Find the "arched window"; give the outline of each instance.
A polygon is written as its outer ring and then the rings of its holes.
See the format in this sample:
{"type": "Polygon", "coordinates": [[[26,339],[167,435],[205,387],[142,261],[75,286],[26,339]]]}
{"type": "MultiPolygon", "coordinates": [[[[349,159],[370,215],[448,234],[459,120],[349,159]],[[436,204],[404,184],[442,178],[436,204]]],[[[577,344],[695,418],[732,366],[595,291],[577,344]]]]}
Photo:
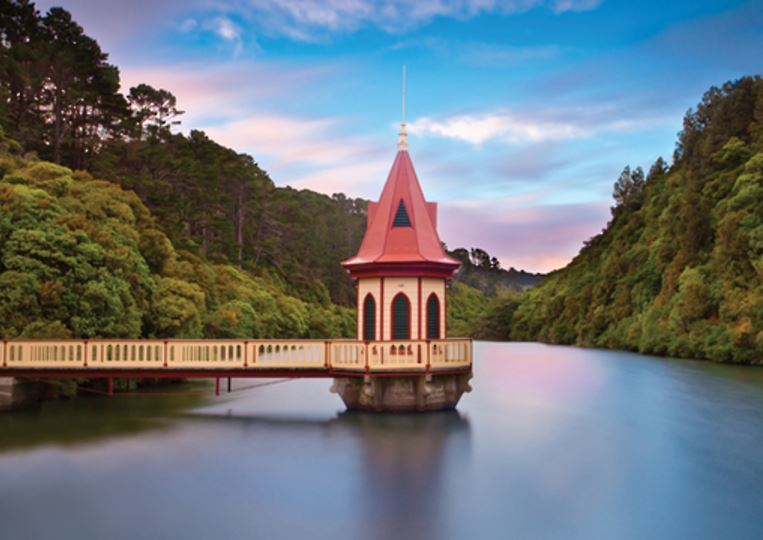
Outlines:
{"type": "Polygon", "coordinates": [[[400,293],[394,297],[392,304],[392,339],[410,339],[410,313],[411,311],[410,302],[405,294],[400,293]]]}
{"type": "Polygon", "coordinates": [[[363,340],[367,341],[371,341],[375,340],[375,334],[376,324],[375,315],[376,311],[374,298],[370,293],[366,295],[363,304],[363,340]]]}
{"type": "Polygon", "coordinates": [[[432,293],[428,298],[426,306],[426,314],[427,319],[426,332],[427,339],[440,339],[440,303],[436,294],[432,293]]]}

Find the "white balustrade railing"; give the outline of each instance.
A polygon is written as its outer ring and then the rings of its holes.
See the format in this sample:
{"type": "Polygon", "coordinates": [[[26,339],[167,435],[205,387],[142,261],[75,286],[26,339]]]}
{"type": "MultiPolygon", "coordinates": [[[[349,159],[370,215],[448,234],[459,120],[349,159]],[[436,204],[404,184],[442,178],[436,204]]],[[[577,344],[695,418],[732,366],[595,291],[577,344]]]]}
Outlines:
{"type": "Polygon", "coordinates": [[[353,340],[154,340],[111,340],[103,339],[81,340],[7,340],[0,343],[0,369],[11,371],[15,369],[46,369],[79,370],[94,369],[170,370],[174,369],[325,370],[361,372],[423,372],[467,368],[472,364],[472,344],[470,339],[452,338],[437,340],[403,340],[366,342],[353,340]]]}

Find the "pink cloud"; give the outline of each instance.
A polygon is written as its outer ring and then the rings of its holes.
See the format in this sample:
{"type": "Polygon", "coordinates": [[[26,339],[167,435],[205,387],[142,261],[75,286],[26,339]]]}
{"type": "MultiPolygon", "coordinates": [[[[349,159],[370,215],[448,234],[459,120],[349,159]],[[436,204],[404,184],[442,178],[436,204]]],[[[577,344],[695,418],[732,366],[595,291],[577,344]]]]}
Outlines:
{"type": "Polygon", "coordinates": [[[196,122],[208,117],[228,119],[237,117],[258,105],[263,107],[283,95],[293,94],[295,89],[305,89],[331,74],[335,68],[331,65],[324,64],[320,66],[298,67],[279,64],[278,66],[263,62],[231,61],[223,63],[208,63],[192,62],[169,65],[126,65],[121,73],[123,91],[140,83],[144,83],[171,91],[178,99],[178,106],[187,113],[182,119],[184,124],[196,128],[196,122]]]}
{"type": "Polygon", "coordinates": [[[547,272],[564,266],[579,252],[583,241],[599,233],[609,219],[609,207],[601,203],[588,203],[557,205],[527,205],[527,200],[497,199],[481,201],[466,201],[462,203],[444,203],[440,205],[439,229],[441,238],[451,247],[480,247],[498,258],[506,269],[511,266],[533,272],[547,272]]]}
{"type": "Polygon", "coordinates": [[[305,188],[329,194],[342,191],[349,196],[376,197],[393,158],[393,141],[387,149],[370,139],[359,136],[348,137],[338,126],[341,122],[334,118],[306,118],[294,116],[266,114],[252,114],[242,120],[206,128],[206,132],[216,141],[253,155],[280,185],[287,184],[299,189],[305,188]]]}
{"type": "Polygon", "coordinates": [[[292,187],[299,188],[305,188],[325,193],[336,193],[341,192],[353,197],[361,197],[374,200],[378,198],[392,161],[388,159],[377,159],[379,160],[361,162],[348,165],[337,165],[301,175],[296,175],[293,181],[289,182],[292,187]]]}

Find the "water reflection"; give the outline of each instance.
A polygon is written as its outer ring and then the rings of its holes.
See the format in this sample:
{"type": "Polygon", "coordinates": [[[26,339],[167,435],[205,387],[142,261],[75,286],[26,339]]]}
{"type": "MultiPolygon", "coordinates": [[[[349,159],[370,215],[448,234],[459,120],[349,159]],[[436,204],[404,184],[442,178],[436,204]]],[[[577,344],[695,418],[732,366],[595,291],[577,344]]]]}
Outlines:
{"type": "Polygon", "coordinates": [[[204,394],[211,386],[204,382],[191,382],[172,386],[169,391],[177,395],[150,395],[151,390],[140,396],[116,396],[110,397],[85,395],[69,400],[47,401],[33,407],[7,413],[0,413],[0,453],[43,445],[73,446],[107,439],[117,436],[126,436],[166,427],[190,408],[202,406],[209,402],[211,396],[204,394]]]}
{"type": "Polygon", "coordinates": [[[373,416],[358,414],[346,414],[347,421],[357,431],[364,455],[362,483],[364,490],[363,505],[367,522],[375,524],[369,531],[369,538],[443,538],[443,513],[448,510],[449,484],[458,476],[459,468],[469,461],[471,433],[469,421],[456,411],[423,415],[389,416],[373,416]]]}
{"type": "Polygon", "coordinates": [[[763,370],[659,359],[633,354],[525,344],[476,344],[475,392],[465,395],[458,412],[395,416],[337,412],[343,408],[325,380],[298,381],[215,398],[86,399],[45,405],[42,410],[0,417],[0,538],[243,538],[602,538],[763,538],[763,427],[763,370]]]}
{"type": "MultiPolygon", "coordinates": [[[[314,419],[297,416],[246,415],[230,411],[225,413],[189,413],[187,418],[206,423],[237,425],[253,442],[256,438],[277,437],[278,432],[304,441],[321,436],[330,448],[338,448],[342,459],[351,461],[359,466],[361,474],[334,479],[337,484],[356,484],[346,487],[347,491],[359,494],[353,505],[357,522],[368,524],[363,536],[367,538],[442,538],[444,533],[438,529],[443,521],[441,513],[448,508],[448,484],[458,484],[458,468],[470,459],[471,428],[468,418],[455,411],[420,414],[380,414],[346,411],[331,419],[314,419]]],[[[306,459],[312,459],[306,447],[306,459]]]]}

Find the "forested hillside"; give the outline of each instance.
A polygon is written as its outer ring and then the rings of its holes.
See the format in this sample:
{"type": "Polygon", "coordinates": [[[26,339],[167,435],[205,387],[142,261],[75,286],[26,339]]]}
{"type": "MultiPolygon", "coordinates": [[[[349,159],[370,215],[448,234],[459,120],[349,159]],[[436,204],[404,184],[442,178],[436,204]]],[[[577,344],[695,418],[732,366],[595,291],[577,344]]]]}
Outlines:
{"type": "MultiPolygon", "coordinates": [[[[352,311],[333,304],[354,308],[355,289],[339,262],[355,253],[364,233],[367,201],[278,187],[251,157],[223,147],[198,130],[185,135],[176,132],[183,114],[170,91],[141,83],[122,93],[118,68],[63,8],[54,8],[42,15],[31,2],[0,0],[0,124],[3,128],[2,173],[3,204],[0,273],[4,337],[40,335],[106,336],[352,336],[352,311]]],[[[488,304],[483,293],[461,284],[453,289],[449,317],[455,330],[464,335],[488,304]]],[[[479,273],[505,280],[508,273],[494,267],[483,269],[467,264],[460,278],[495,295],[495,280],[470,280],[479,273]]]]}
{"type": "Polygon", "coordinates": [[[212,262],[235,264],[252,273],[282,283],[287,292],[309,301],[323,302],[328,299],[349,307],[355,300],[352,284],[337,262],[354,254],[362,237],[365,220],[365,201],[277,187],[252,158],[217,144],[201,132],[191,131],[188,136],[171,132],[182,116],[172,92],[142,83],[121,94],[118,68],[108,63],[108,57],[63,8],[55,8],[41,15],[32,3],[0,0],[0,123],[8,137],[18,142],[23,152],[77,170],[88,170],[94,177],[105,178],[135,192],[156,217],[158,224],[177,247],[212,262]]]}
{"type": "Polygon", "coordinates": [[[151,213],[135,194],[109,182],[47,162],[21,157],[18,143],[5,139],[0,132],[0,331],[0,337],[273,337],[306,337],[353,336],[355,331],[354,310],[334,305],[327,300],[310,303],[286,294],[277,282],[251,275],[229,264],[214,264],[186,250],[176,248],[159,227],[151,213]]]}
{"type": "Polygon", "coordinates": [[[686,114],[671,167],[660,158],[645,175],[641,169],[625,169],[615,185],[612,218],[603,232],[586,243],[577,257],[566,267],[547,276],[542,284],[517,298],[499,300],[476,328],[482,336],[500,339],[531,340],[633,350],[656,354],[730,362],[763,363],[763,79],[749,76],[708,91],[696,108],[686,114]]]}

